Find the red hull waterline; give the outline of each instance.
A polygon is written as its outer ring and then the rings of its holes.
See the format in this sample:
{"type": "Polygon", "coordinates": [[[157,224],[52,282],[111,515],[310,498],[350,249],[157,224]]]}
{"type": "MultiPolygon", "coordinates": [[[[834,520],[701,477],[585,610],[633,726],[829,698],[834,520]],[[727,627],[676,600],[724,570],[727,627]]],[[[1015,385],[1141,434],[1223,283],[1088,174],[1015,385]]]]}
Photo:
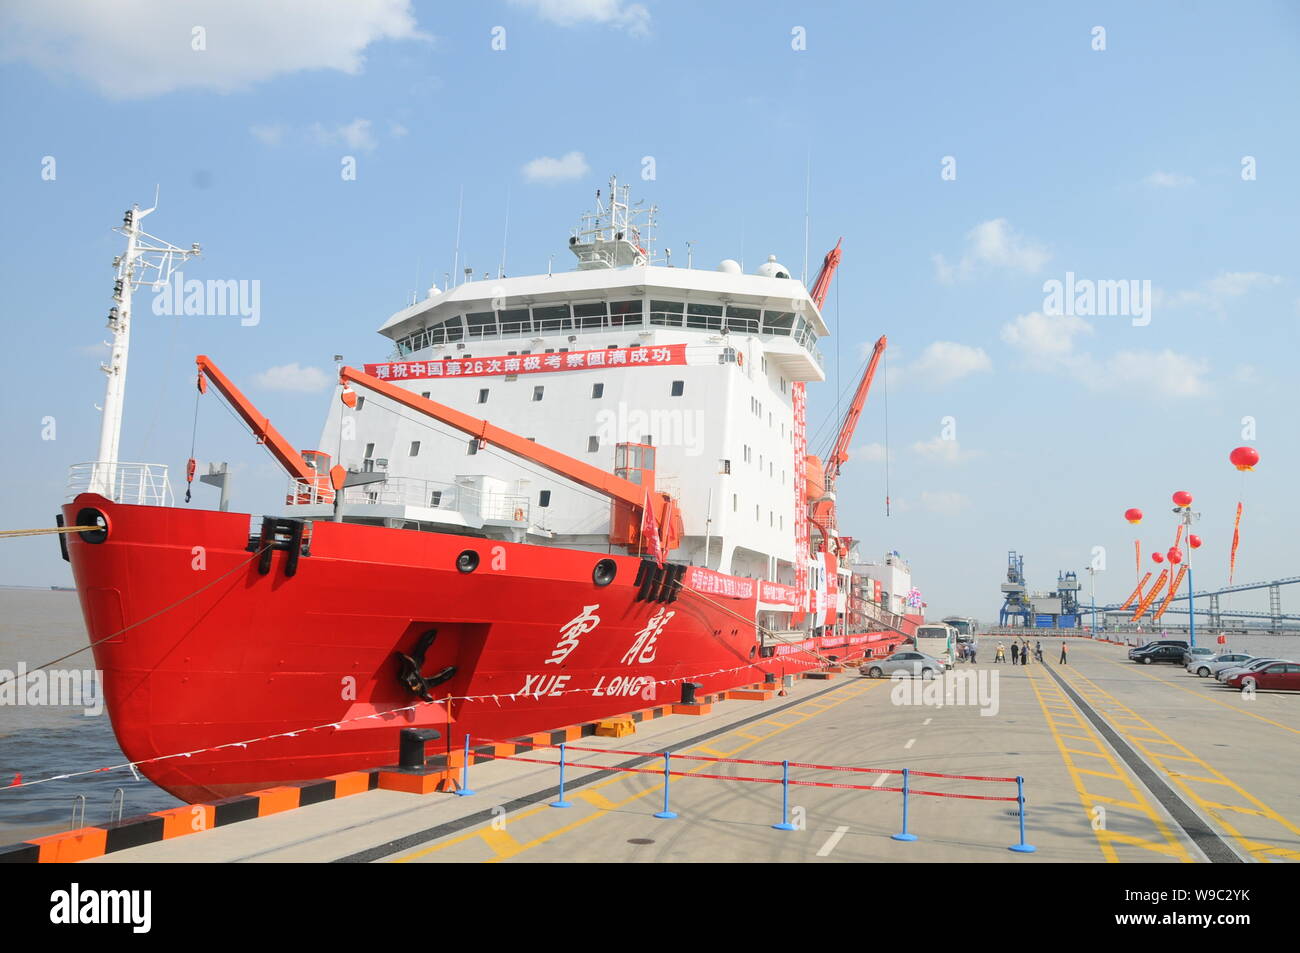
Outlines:
{"type": "Polygon", "coordinates": [[[705,594],[684,588],[671,603],[640,599],[640,558],[349,523],[315,522],[292,570],[288,550],[273,551],[265,574],[250,549],[249,515],[117,503],[85,493],[63,509],[68,526],[88,507],[107,518],[107,539],[97,543],[69,533],[67,548],[113,728],[123,751],[151,781],[185,801],[194,802],[396,762],[400,727],[432,727],[442,734],[431,750],[457,749],[465,739],[507,739],[677,701],[683,678],[715,692],[822,666],[825,654],[846,658],[885,652],[902,639],[896,633],[866,632],[763,646],[756,623],[757,596],[705,594]],[[399,679],[400,659],[431,629],[438,631],[420,669],[426,676],[454,666],[454,675],[433,689],[434,703],[423,702],[399,679]],[[615,577],[602,587],[592,576],[600,560],[613,560],[615,577]],[[474,572],[458,571],[456,558],[467,549],[479,556],[474,572]]]}

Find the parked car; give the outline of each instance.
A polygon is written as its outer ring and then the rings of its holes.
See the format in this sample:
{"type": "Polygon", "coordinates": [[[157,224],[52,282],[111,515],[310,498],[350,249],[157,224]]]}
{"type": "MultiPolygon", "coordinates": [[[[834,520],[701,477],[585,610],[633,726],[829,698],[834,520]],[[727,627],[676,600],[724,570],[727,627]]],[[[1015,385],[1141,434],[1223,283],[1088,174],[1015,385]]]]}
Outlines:
{"type": "Polygon", "coordinates": [[[1258,689],[1287,690],[1300,691],[1300,664],[1287,661],[1273,661],[1253,670],[1240,672],[1229,677],[1225,682],[1229,688],[1240,688],[1243,692],[1258,689]]]}
{"type": "Polygon", "coordinates": [[[888,657],[873,661],[864,668],[866,677],[879,678],[901,672],[927,679],[943,674],[945,667],[941,660],[916,651],[897,651],[888,657]]]}
{"type": "Polygon", "coordinates": [[[1138,661],[1137,654],[1163,646],[1173,646],[1179,649],[1178,657],[1181,658],[1181,653],[1189,647],[1189,643],[1184,640],[1155,640],[1129,650],[1128,657],[1132,660],[1138,661]]]}
{"type": "Polygon", "coordinates": [[[1204,659],[1212,657],[1216,655],[1216,650],[1208,647],[1195,646],[1184,650],[1182,661],[1185,665],[1195,659],[1204,659]]]}
{"type": "Polygon", "coordinates": [[[1165,644],[1154,644],[1134,650],[1129,653],[1129,659],[1137,663],[1148,664],[1155,662],[1163,662],[1181,664],[1183,659],[1184,646],[1165,644]]]}
{"type": "Polygon", "coordinates": [[[1186,663],[1186,670],[1200,677],[1206,677],[1214,675],[1226,668],[1238,667],[1252,661],[1254,657],[1244,653],[1228,653],[1209,657],[1194,657],[1186,663]]]}
{"type": "Polygon", "coordinates": [[[1240,672],[1247,671],[1251,671],[1259,667],[1272,662],[1285,661],[1285,660],[1269,657],[1263,658],[1256,658],[1235,667],[1229,667],[1221,670],[1215,674],[1216,679],[1221,682],[1226,682],[1227,678],[1240,672]]]}

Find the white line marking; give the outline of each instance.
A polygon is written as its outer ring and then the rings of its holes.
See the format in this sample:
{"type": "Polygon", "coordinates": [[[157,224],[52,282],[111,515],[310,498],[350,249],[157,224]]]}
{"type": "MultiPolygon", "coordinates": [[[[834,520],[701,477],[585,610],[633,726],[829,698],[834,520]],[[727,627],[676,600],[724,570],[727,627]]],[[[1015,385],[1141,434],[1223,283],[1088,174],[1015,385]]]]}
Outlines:
{"type": "Polygon", "coordinates": [[[872,783],[871,787],[878,787],[884,783],[890,776],[890,773],[881,773],[876,780],[872,783]]]}
{"type": "Polygon", "coordinates": [[[932,719],[933,718],[926,718],[924,722],[923,721],[923,726],[927,726],[931,723],[932,719]]]}
{"type": "Polygon", "coordinates": [[[912,738],[904,746],[905,750],[911,748],[915,742],[916,739],[912,738]]]}
{"type": "Polygon", "coordinates": [[[817,853],[817,857],[824,857],[829,855],[849,828],[848,826],[839,826],[836,830],[817,853]]]}

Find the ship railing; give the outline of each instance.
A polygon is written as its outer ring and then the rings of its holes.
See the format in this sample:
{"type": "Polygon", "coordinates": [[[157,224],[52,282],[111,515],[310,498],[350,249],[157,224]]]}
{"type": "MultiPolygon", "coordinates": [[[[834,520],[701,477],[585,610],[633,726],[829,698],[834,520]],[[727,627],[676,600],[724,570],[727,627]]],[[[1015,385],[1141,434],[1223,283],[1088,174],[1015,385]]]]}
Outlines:
{"type": "MultiPolygon", "coordinates": [[[[391,477],[383,482],[344,488],[342,500],[343,505],[383,505],[426,508],[456,512],[466,517],[487,520],[501,520],[526,523],[529,519],[530,507],[528,496],[481,491],[474,487],[438,481],[406,477],[391,477]]],[[[291,505],[324,505],[333,503],[333,491],[316,485],[313,481],[292,479],[289,483],[287,498],[291,505]]]]}
{"type": "Polygon", "coordinates": [[[151,463],[111,462],[86,462],[71,465],[65,496],[70,500],[82,493],[93,492],[119,503],[136,505],[165,506],[175,505],[169,481],[167,465],[151,463]]]}

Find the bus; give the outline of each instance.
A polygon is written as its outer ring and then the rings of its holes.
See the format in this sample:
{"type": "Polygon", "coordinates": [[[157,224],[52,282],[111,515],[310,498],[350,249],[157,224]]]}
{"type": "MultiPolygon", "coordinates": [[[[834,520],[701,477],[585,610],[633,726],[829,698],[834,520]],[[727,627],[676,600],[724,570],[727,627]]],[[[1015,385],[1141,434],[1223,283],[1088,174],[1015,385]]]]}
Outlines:
{"type": "Polygon", "coordinates": [[[951,668],[955,660],[955,642],[958,636],[957,629],[943,621],[938,623],[927,623],[917,627],[914,638],[914,646],[916,651],[943,661],[946,667],[951,668]]]}
{"type": "Polygon", "coordinates": [[[966,617],[947,617],[941,620],[955,630],[958,642],[967,643],[974,641],[977,627],[975,619],[966,617]]]}

